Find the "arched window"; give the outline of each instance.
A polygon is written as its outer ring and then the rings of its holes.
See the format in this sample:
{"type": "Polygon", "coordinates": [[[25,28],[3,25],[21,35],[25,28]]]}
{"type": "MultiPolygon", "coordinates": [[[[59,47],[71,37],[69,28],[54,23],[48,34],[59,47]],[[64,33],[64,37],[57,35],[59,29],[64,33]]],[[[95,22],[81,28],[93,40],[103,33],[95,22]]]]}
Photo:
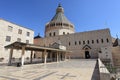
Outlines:
{"type": "Polygon", "coordinates": [[[83,41],[83,44],[85,44],[85,41],[83,41]]]}
{"type": "Polygon", "coordinates": [[[104,42],[102,38],[101,41],[102,44],[104,42]]]}
{"type": "Polygon", "coordinates": [[[89,45],[89,40],[87,42],[89,45]]]}
{"type": "Polygon", "coordinates": [[[61,23],[58,23],[59,26],[61,26],[61,23]]]}
{"type": "Polygon", "coordinates": [[[77,42],[75,40],[75,45],[77,45],[77,42]]]}
{"type": "Polygon", "coordinates": [[[79,41],[79,45],[81,45],[81,41],[79,41]]]}
{"type": "Polygon", "coordinates": [[[106,40],[108,44],[109,40],[109,39],[107,38],[106,40]]]}
{"type": "Polygon", "coordinates": [[[65,35],[65,32],[63,32],[63,35],[65,35]]]}
{"type": "Polygon", "coordinates": [[[92,44],[94,44],[94,40],[92,40],[92,44]]]}
{"type": "Polygon", "coordinates": [[[51,33],[49,33],[49,36],[51,36],[51,33]]]}
{"type": "Polygon", "coordinates": [[[56,23],[56,26],[59,26],[59,23],[56,23]]]}
{"type": "Polygon", "coordinates": [[[97,38],[96,42],[99,43],[99,40],[97,38]]]}
{"type": "Polygon", "coordinates": [[[54,31],[53,36],[55,36],[56,35],[54,31]]]}
{"type": "Polygon", "coordinates": [[[60,25],[62,26],[62,22],[60,25]]]}

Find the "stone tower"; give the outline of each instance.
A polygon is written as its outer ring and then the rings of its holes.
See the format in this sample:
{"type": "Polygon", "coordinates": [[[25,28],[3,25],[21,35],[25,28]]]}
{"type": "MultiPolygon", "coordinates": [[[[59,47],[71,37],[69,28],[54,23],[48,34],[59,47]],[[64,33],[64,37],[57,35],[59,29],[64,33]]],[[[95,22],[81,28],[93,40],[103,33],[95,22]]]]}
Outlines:
{"type": "Polygon", "coordinates": [[[51,21],[46,24],[45,29],[45,37],[48,37],[60,35],[70,34],[75,32],[74,29],[74,25],[66,18],[64,14],[64,10],[62,6],[60,5],[62,4],[59,4],[56,10],[56,14],[55,15],[51,20],[51,21]]]}

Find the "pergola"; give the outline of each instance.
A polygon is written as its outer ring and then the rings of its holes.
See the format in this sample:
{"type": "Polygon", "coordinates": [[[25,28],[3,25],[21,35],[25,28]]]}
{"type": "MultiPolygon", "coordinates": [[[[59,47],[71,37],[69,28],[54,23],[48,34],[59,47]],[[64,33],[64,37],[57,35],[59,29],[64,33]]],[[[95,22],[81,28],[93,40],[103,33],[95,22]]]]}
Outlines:
{"type": "Polygon", "coordinates": [[[25,65],[24,64],[24,58],[25,52],[26,50],[30,50],[31,51],[30,58],[30,63],[32,63],[32,61],[33,57],[32,57],[33,55],[33,51],[38,51],[43,52],[44,62],[46,65],[48,52],[53,52],[57,55],[56,58],[58,63],[60,56],[59,58],[59,53],[63,54],[65,59],[66,59],[66,55],[67,53],[71,53],[71,51],[64,50],[58,49],[47,47],[42,47],[38,45],[33,44],[29,44],[20,42],[15,42],[11,44],[4,47],[10,49],[9,61],[8,64],[11,65],[12,63],[11,59],[12,60],[13,53],[14,51],[12,50],[16,49],[19,50],[17,49],[22,50],[21,55],[21,66],[25,65]]]}

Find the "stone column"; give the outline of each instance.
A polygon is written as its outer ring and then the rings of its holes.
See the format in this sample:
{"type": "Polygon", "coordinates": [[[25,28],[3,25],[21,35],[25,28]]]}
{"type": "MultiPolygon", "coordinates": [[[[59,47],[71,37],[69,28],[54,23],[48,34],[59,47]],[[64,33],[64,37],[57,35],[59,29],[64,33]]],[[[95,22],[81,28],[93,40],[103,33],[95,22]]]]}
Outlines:
{"type": "Polygon", "coordinates": [[[8,65],[11,65],[12,62],[11,61],[13,54],[13,46],[10,50],[9,59],[8,65]]]}
{"type": "Polygon", "coordinates": [[[70,53],[68,53],[69,55],[69,61],[71,58],[70,53]]]}
{"type": "Polygon", "coordinates": [[[30,63],[32,63],[33,55],[33,51],[31,51],[30,59],[30,63]]]}
{"type": "Polygon", "coordinates": [[[46,64],[47,60],[47,53],[45,49],[44,51],[44,64],[46,64]]]}
{"type": "Polygon", "coordinates": [[[21,66],[25,65],[24,64],[24,58],[25,50],[25,46],[22,46],[22,50],[21,61],[21,66]]]}

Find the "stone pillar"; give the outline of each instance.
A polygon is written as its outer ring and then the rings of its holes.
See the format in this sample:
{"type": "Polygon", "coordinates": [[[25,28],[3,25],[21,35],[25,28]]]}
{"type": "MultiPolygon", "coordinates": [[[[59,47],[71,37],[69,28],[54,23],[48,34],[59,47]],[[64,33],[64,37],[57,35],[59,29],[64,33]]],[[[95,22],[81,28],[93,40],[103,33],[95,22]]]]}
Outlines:
{"type": "Polygon", "coordinates": [[[21,66],[25,65],[24,64],[24,58],[25,50],[25,46],[22,46],[22,50],[21,61],[21,66]]]}
{"type": "Polygon", "coordinates": [[[47,53],[45,49],[44,51],[44,64],[46,64],[47,60],[47,53]]]}
{"type": "Polygon", "coordinates": [[[30,63],[32,63],[33,55],[33,51],[31,51],[30,59],[30,63]]]}
{"type": "Polygon", "coordinates": [[[10,50],[9,59],[8,65],[11,65],[12,62],[11,61],[13,54],[13,46],[10,50]]]}
{"type": "Polygon", "coordinates": [[[70,52],[69,54],[69,61],[71,59],[70,52]]]}

